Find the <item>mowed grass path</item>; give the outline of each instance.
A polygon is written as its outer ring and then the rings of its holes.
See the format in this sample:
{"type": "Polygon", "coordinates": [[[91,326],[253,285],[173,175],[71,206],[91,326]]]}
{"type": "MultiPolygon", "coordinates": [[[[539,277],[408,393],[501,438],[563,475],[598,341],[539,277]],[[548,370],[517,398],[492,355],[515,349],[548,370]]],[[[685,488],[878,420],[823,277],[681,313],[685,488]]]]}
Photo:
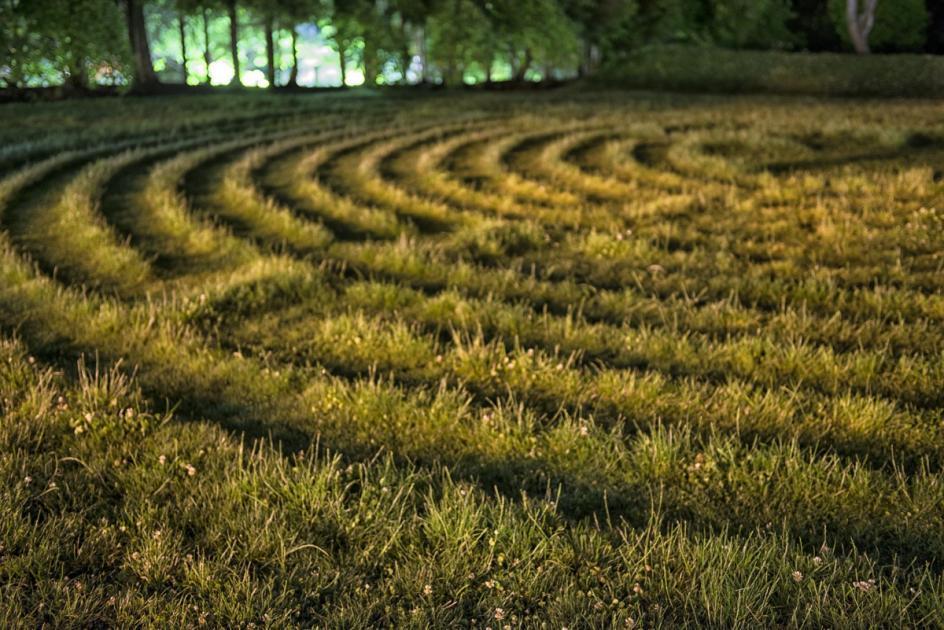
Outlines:
{"type": "Polygon", "coordinates": [[[4,106],[0,152],[0,626],[423,627],[944,627],[944,172],[944,127],[937,104],[919,102],[739,98],[562,92],[522,95],[369,95],[199,97],[4,106]]]}

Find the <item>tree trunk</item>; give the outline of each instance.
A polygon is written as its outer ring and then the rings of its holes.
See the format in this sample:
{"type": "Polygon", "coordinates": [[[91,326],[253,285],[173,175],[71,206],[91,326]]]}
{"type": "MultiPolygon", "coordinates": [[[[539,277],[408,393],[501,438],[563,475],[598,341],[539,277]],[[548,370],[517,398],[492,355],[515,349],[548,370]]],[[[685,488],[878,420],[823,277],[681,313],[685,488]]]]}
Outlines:
{"type": "Polygon", "coordinates": [[[297,87],[298,69],[298,61],[297,36],[296,27],[293,25],[291,33],[292,57],[292,66],[288,84],[293,87],[297,87]]]}
{"type": "Polygon", "coordinates": [[[409,82],[407,72],[410,66],[412,57],[411,56],[408,49],[406,49],[400,51],[398,64],[401,72],[401,78],[400,83],[406,86],[409,82]]]}
{"type": "Polygon", "coordinates": [[[230,29],[230,37],[231,59],[234,72],[230,85],[234,86],[241,85],[241,78],[238,48],[238,22],[236,0],[229,0],[228,5],[228,10],[230,29]]]}
{"type": "Polygon", "coordinates": [[[132,53],[134,69],[134,84],[136,88],[147,88],[157,84],[158,80],[152,65],[149,45],[146,31],[142,1],[138,0],[125,0],[127,24],[132,53]]]}
{"type": "Polygon", "coordinates": [[[518,68],[514,76],[514,81],[519,82],[524,82],[526,74],[532,62],[532,53],[530,48],[526,48],[525,53],[525,57],[522,63],[518,68]]]}
{"type": "Polygon", "coordinates": [[[419,31],[419,50],[421,67],[420,78],[420,83],[424,84],[428,82],[429,78],[428,73],[428,53],[427,30],[425,22],[419,31]]]}
{"type": "Polygon", "coordinates": [[[870,50],[868,42],[869,35],[874,25],[875,13],[878,0],[864,0],[863,10],[860,12],[858,0],[846,0],[846,22],[851,41],[857,54],[868,54],[870,50]]]}
{"type": "MultiPolygon", "coordinates": [[[[449,51],[445,77],[444,82],[447,86],[462,85],[462,73],[459,67],[459,48],[460,44],[454,37],[449,44],[449,51]]],[[[455,0],[451,19],[459,23],[463,23],[462,10],[463,6],[460,0],[455,0]]]]}
{"type": "Polygon", "coordinates": [[[340,62],[341,88],[346,86],[346,48],[338,44],[338,51],[340,62]]]}
{"type": "Polygon", "coordinates": [[[271,14],[266,18],[265,27],[265,37],[267,64],[267,78],[270,89],[274,89],[276,85],[275,48],[274,47],[274,19],[271,14]]]}
{"type": "Polygon", "coordinates": [[[578,78],[584,78],[592,75],[594,70],[593,54],[594,47],[589,38],[585,38],[583,41],[581,60],[578,66],[578,78]]]}
{"type": "Polygon", "coordinates": [[[405,22],[401,20],[400,29],[400,40],[402,44],[399,53],[399,64],[401,72],[401,77],[400,84],[405,85],[409,84],[407,73],[412,61],[412,56],[410,52],[410,40],[411,34],[405,22]]]}
{"type": "Polygon", "coordinates": [[[454,52],[454,48],[451,48],[447,59],[446,66],[443,76],[443,84],[450,87],[456,84],[456,56],[454,52]]]}
{"type": "Polygon", "coordinates": [[[181,12],[178,16],[178,23],[181,46],[181,63],[183,84],[187,86],[188,78],[188,73],[187,48],[185,26],[185,17],[181,12]]]}
{"type": "Polygon", "coordinates": [[[363,52],[364,74],[364,86],[371,86],[376,85],[376,80],[379,73],[377,61],[377,54],[375,48],[370,43],[371,40],[366,40],[364,46],[363,52]]]}
{"type": "Polygon", "coordinates": [[[89,87],[88,77],[84,61],[78,59],[74,64],[70,64],[68,70],[68,76],[67,81],[70,88],[79,93],[83,93],[88,91],[89,87]]]}
{"type": "Polygon", "coordinates": [[[209,32],[209,19],[207,7],[204,7],[202,12],[204,41],[204,58],[206,69],[206,83],[211,85],[210,67],[212,60],[210,39],[209,32]]]}

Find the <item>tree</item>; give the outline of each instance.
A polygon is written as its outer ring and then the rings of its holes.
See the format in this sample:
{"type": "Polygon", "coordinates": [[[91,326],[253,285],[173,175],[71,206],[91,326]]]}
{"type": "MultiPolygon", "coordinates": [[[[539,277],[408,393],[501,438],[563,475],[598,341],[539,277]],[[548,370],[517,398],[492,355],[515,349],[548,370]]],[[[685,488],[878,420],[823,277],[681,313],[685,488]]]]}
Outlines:
{"type": "Polygon", "coordinates": [[[406,72],[412,58],[410,51],[411,40],[416,47],[419,56],[421,72],[420,81],[425,83],[428,79],[429,53],[429,24],[430,16],[435,14],[447,0],[394,0],[395,7],[401,18],[404,40],[398,53],[400,57],[400,65],[404,81],[406,81],[406,72]]]}
{"type": "Polygon", "coordinates": [[[204,40],[204,59],[206,70],[206,82],[208,85],[212,83],[210,68],[212,61],[211,44],[209,32],[209,8],[205,5],[201,8],[202,16],[202,21],[204,40]]]}
{"type": "Polygon", "coordinates": [[[428,59],[431,67],[435,67],[439,72],[442,82],[446,85],[461,85],[466,66],[475,61],[474,42],[482,40],[477,33],[492,28],[489,20],[473,0],[447,0],[439,6],[434,14],[430,16],[428,29],[429,43],[428,59]]]}
{"type": "MultiPolygon", "coordinates": [[[[213,0],[175,0],[174,4],[180,21],[183,22],[187,16],[200,15],[203,39],[203,56],[206,69],[206,75],[205,79],[207,84],[211,82],[209,68],[213,60],[209,29],[210,11],[220,6],[213,0]]],[[[180,35],[183,61],[184,65],[184,78],[185,84],[187,79],[186,52],[186,43],[185,34],[181,27],[180,35]]]]}
{"type": "Polygon", "coordinates": [[[849,36],[855,50],[858,54],[868,54],[870,50],[868,40],[870,34],[874,26],[875,18],[875,12],[878,0],[863,0],[860,11],[859,0],[846,0],[846,11],[845,20],[849,36]]]}
{"type": "Polygon", "coordinates": [[[111,80],[115,82],[127,80],[133,67],[135,84],[139,87],[156,78],[151,67],[146,35],[137,44],[143,44],[147,56],[134,60],[141,63],[130,64],[132,26],[140,27],[144,21],[135,23],[127,18],[131,14],[122,12],[122,5],[110,0],[0,0],[0,85],[18,87],[34,82],[61,81],[76,89],[87,89],[93,81],[111,80]]]}
{"type": "Polygon", "coordinates": [[[632,48],[636,41],[639,30],[639,6],[636,0],[562,0],[562,7],[575,26],[580,40],[580,60],[578,66],[578,75],[583,76],[591,75],[606,58],[615,56],[632,48]]]}
{"type": "Polygon", "coordinates": [[[358,45],[363,43],[363,27],[361,21],[366,5],[370,4],[370,0],[335,0],[331,3],[329,13],[318,22],[325,36],[329,38],[338,54],[342,88],[347,85],[347,69],[350,58],[358,45]]]}
{"type": "Polygon", "coordinates": [[[795,38],[795,45],[814,52],[839,50],[842,43],[833,23],[828,4],[818,0],[792,0],[793,17],[788,24],[788,27],[795,38]]]}
{"type": "Polygon", "coordinates": [[[238,45],[239,37],[239,32],[237,8],[237,0],[226,0],[226,8],[229,21],[230,39],[230,54],[234,73],[230,83],[231,86],[241,85],[241,75],[238,45]]]}
{"type": "Polygon", "coordinates": [[[291,50],[291,60],[292,58],[290,73],[287,83],[288,86],[297,87],[298,83],[298,69],[299,64],[298,53],[298,33],[296,24],[292,24],[290,28],[291,50]]]}
{"type": "Polygon", "coordinates": [[[415,46],[420,58],[421,68],[425,71],[426,59],[425,51],[426,45],[427,17],[434,9],[437,0],[393,0],[389,5],[390,18],[389,54],[401,75],[401,83],[408,84],[408,72],[414,58],[413,50],[415,46]]]}
{"type": "Polygon", "coordinates": [[[32,77],[42,74],[43,51],[52,49],[50,39],[47,33],[42,32],[36,4],[19,0],[0,0],[0,61],[0,87],[21,87],[32,77]]]}
{"type": "Polygon", "coordinates": [[[924,0],[839,0],[830,0],[829,7],[841,39],[859,54],[867,54],[874,50],[882,52],[917,52],[922,50],[925,45],[929,16],[924,0]]]}
{"type": "MultiPolygon", "coordinates": [[[[124,20],[119,6],[112,0],[71,0],[67,2],[52,0],[0,0],[4,4],[0,15],[4,18],[0,23],[0,40],[11,54],[8,61],[5,57],[0,64],[0,73],[5,83],[18,85],[28,80],[28,73],[43,66],[57,72],[65,83],[76,89],[86,89],[93,80],[106,76],[125,77],[129,58],[129,39],[131,20],[124,20]]],[[[150,78],[156,80],[148,55],[141,68],[135,67],[134,81],[140,86],[150,78]]],[[[146,33],[142,38],[146,52],[146,33]]]]}
{"type": "Polygon", "coordinates": [[[188,67],[187,54],[186,31],[186,17],[182,12],[178,12],[178,24],[181,52],[181,64],[183,85],[186,85],[188,81],[188,67]]]}
{"type": "Polygon", "coordinates": [[[410,42],[412,35],[406,16],[422,4],[424,0],[335,0],[326,16],[319,21],[322,31],[331,41],[339,56],[343,83],[347,83],[349,63],[358,63],[362,67],[366,86],[381,82],[384,68],[391,62],[399,68],[405,81],[410,59],[410,42]]]}
{"type": "Polygon", "coordinates": [[[793,15],[789,0],[710,0],[710,20],[708,26],[708,31],[713,42],[722,46],[738,49],[750,48],[761,49],[782,49],[791,47],[798,38],[787,27],[793,15]]]}
{"type": "Polygon", "coordinates": [[[305,9],[306,3],[296,0],[248,0],[248,7],[261,19],[266,50],[266,71],[267,81],[271,89],[276,86],[276,69],[275,32],[277,25],[283,21],[288,21],[292,22],[293,44],[293,68],[297,67],[297,46],[294,33],[295,20],[301,16],[305,9]]]}
{"type": "Polygon", "coordinates": [[[146,90],[159,83],[157,76],[153,68],[144,15],[143,0],[124,0],[128,33],[128,38],[130,42],[134,73],[134,83],[136,89],[146,90]]]}
{"type": "MultiPolygon", "coordinates": [[[[702,0],[639,0],[639,8],[633,28],[632,36],[648,43],[663,43],[705,41],[707,26],[710,22],[710,7],[702,0]]],[[[631,47],[631,43],[625,40],[620,48],[625,50],[631,47]]]]}
{"type": "Polygon", "coordinates": [[[319,0],[279,0],[280,16],[282,23],[289,27],[291,39],[291,49],[292,61],[290,75],[287,84],[291,86],[297,86],[299,60],[298,59],[298,24],[308,20],[317,22],[324,10],[323,3],[319,0]]]}
{"type": "Polygon", "coordinates": [[[483,7],[494,35],[508,51],[508,59],[511,66],[514,80],[523,81],[534,63],[546,69],[553,66],[574,68],[577,64],[579,45],[577,25],[570,19],[557,0],[492,0],[484,3],[483,7]]]}

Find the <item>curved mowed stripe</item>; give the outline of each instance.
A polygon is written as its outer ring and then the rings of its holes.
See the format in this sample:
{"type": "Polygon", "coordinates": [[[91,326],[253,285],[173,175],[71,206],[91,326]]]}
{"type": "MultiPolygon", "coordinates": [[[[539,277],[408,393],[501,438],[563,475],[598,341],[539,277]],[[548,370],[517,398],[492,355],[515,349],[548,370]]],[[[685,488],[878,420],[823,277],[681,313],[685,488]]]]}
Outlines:
{"type": "Polygon", "coordinates": [[[572,102],[539,101],[540,113],[513,101],[493,111],[489,99],[426,101],[414,112],[369,100],[272,111],[255,119],[229,112],[165,135],[118,127],[91,149],[71,149],[91,133],[7,149],[0,189],[0,326],[19,335],[30,350],[51,359],[94,353],[109,363],[132,365],[149,397],[178,405],[179,413],[301,445],[315,440],[355,460],[382,449],[422,467],[444,466],[511,496],[559,484],[584,493],[560,505],[574,520],[604,513],[642,527],[652,505],[638,498],[646,488],[661,487],[664,517],[702,531],[742,535],[766,527],[773,513],[796,515],[777,524],[788,537],[810,547],[826,535],[842,554],[862,550],[940,567],[944,558],[944,465],[944,316],[940,160],[944,151],[933,145],[905,158],[909,141],[933,122],[922,110],[913,121],[887,119],[887,138],[858,133],[837,107],[815,107],[831,133],[814,141],[811,126],[775,104],[758,111],[714,105],[704,111],[656,110],[587,97],[572,102]],[[717,476],[702,483],[691,467],[697,460],[717,476]],[[888,523],[891,508],[922,517],[888,523]],[[663,461],[640,459],[654,442],[663,461]],[[870,496],[867,506],[841,498],[870,496]]]}

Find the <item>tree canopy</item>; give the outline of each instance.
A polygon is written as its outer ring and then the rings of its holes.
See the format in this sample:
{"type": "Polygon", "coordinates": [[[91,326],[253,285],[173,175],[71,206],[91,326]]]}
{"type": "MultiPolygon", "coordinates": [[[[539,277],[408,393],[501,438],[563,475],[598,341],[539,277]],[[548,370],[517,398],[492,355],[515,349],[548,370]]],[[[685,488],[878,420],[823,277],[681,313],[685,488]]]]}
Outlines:
{"type": "Polygon", "coordinates": [[[940,52],[944,38],[933,26],[941,24],[942,15],[924,0],[713,0],[0,0],[0,87],[67,84],[80,88],[92,84],[152,85],[158,82],[215,83],[214,68],[222,63],[234,85],[248,80],[261,87],[298,83],[301,65],[314,63],[315,72],[330,65],[336,85],[429,82],[449,85],[498,80],[555,79],[590,73],[603,63],[619,63],[621,58],[648,45],[684,42],[738,49],[847,50],[886,52],[940,52]]]}

